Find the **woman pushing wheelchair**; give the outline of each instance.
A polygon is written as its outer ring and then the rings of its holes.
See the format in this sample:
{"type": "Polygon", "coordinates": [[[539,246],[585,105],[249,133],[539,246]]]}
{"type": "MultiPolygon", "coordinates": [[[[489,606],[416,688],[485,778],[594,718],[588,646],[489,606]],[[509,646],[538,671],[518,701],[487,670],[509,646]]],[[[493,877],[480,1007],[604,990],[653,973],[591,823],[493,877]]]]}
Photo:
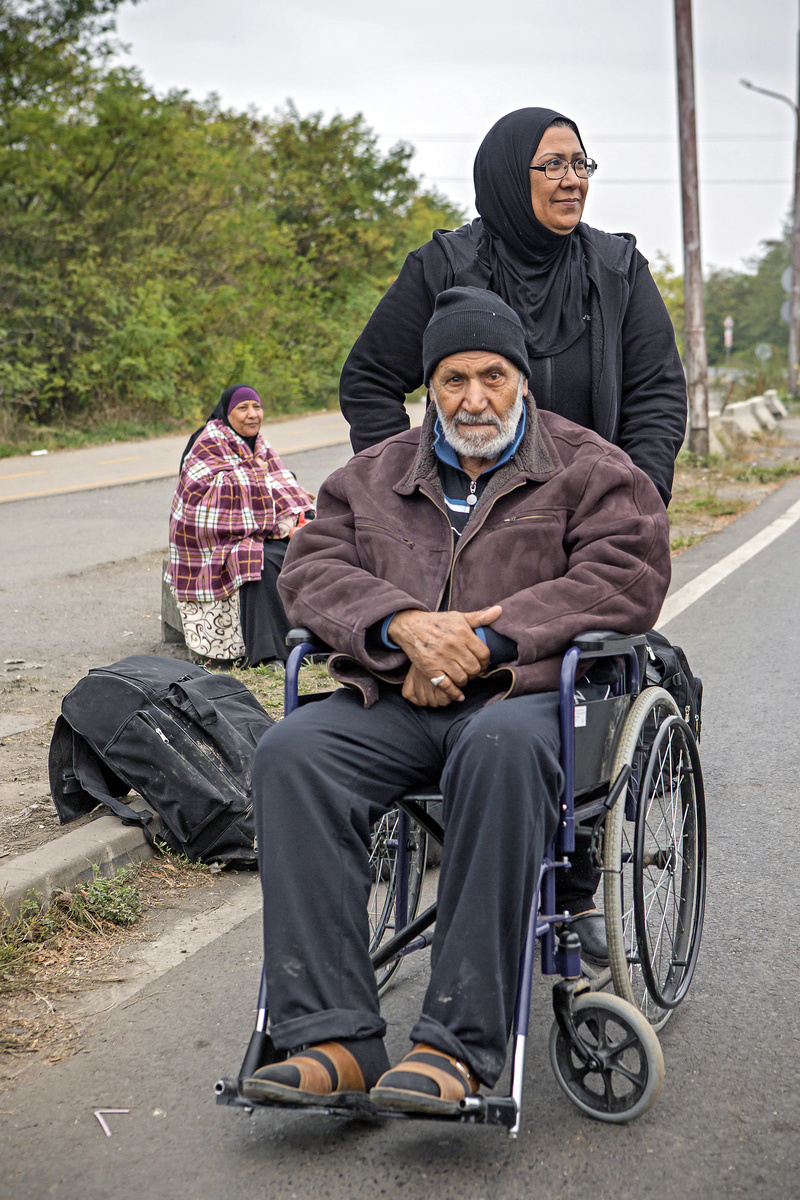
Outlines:
{"type": "MultiPolygon", "coordinates": [[[[588,154],[576,122],[552,109],[528,107],[506,114],[491,128],[479,148],[474,165],[475,201],[478,219],[454,231],[436,231],[430,241],[411,254],[355,344],[341,373],[341,408],[350,425],[352,445],[357,452],[409,427],[403,399],[423,383],[422,338],[438,294],[455,285],[471,285],[498,293],[521,319],[530,371],[529,384],[539,410],[552,411],[590,429],[626,451],[669,504],[675,460],[684,439],[687,409],[686,384],[670,318],[632,234],[610,234],[584,223],[583,212],[597,164],[588,154]]],[[[602,916],[595,914],[594,893],[600,880],[586,851],[580,848],[558,880],[559,905],[582,919],[574,924],[586,957],[596,963],[608,962],[602,916]]]]}

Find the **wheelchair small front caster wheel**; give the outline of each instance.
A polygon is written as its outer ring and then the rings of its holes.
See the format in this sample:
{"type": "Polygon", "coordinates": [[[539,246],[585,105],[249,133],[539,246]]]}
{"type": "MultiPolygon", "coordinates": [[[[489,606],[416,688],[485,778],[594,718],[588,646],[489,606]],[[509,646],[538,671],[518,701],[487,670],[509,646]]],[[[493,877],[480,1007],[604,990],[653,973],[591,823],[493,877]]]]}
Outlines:
{"type": "Polygon", "coordinates": [[[574,999],[571,1012],[575,1028],[588,1049],[600,1060],[601,1066],[585,1064],[555,1021],[551,1030],[549,1046],[551,1063],[558,1082],[571,1101],[584,1112],[595,1119],[615,1123],[628,1122],[648,1111],[658,1098],[665,1073],[663,1056],[658,1039],[648,1020],[633,1005],[613,994],[585,993],[574,999]]]}

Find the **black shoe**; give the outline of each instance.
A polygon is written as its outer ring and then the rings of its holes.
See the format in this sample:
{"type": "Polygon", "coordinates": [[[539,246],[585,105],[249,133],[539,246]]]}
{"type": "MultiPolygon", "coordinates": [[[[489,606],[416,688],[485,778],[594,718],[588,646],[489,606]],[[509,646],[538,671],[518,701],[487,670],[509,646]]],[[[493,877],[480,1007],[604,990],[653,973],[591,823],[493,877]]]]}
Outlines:
{"type": "Polygon", "coordinates": [[[581,945],[581,956],[594,965],[607,966],[609,961],[609,954],[605,928],[605,919],[603,915],[595,912],[578,915],[569,923],[569,929],[577,935],[581,945]]]}

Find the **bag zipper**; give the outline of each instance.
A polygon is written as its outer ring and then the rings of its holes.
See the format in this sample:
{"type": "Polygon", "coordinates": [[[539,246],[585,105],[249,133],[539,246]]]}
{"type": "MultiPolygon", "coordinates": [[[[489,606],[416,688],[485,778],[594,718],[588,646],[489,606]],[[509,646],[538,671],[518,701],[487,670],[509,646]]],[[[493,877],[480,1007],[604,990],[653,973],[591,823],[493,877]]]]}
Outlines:
{"type": "MultiPolygon", "coordinates": [[[[203,756],[231,786],[245,798],[246,796],[235,777],[215,758],[209,755],[206,747],[192,733],[191,723],[186,720],[181,712],[177,709],[172,717],[176,723],[186,734],[189,739],[198,749],[203,756]]],[[[124,679],[149,700],[153,705],[158,703],[154,695],[149,692],[147,688],[123,675],[103,669],[95,669],[95,674],[116,679],[124,679]]],[[[167,745],[172,745],[169,739],[154,721],[142,714],[143,718],[167,745]]],[[[188,674],[174,682],[179,682],[197,677],[188,674]]],[[[109,743],[114,741],[123,726],[119,726],[109,743]]],[[[135,784],[130,785],[135,788],[135,784]]]]}

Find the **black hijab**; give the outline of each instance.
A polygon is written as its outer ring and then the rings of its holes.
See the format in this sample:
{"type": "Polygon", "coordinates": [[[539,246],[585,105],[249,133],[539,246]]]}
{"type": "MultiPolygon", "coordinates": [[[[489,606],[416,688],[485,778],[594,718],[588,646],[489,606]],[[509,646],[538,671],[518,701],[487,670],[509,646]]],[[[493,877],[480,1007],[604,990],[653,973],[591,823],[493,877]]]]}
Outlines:
{"type": "MultiPolygon", "coordinates": [[[[236,391],[241,388],[250,386],[241,383],[237,383],[225,389],[215,407],[206,419],[205,423],[192,433],[183,451],[180,462],[179,471],[182,470],[185,460],[194,444],[205,428],[208,422],[214,419],[219,420],[232,429],[228,416],[228,408],[230,400],[236,391]]],[[[255,448],[256,436],[242,438],[248,445],[252,452],[255,448]]]]}
{"type": "Polygon", "coordinates": [[[523,108],[503,116],[486,135],[477,153],[474,166],[476,207],[486,231],[478,253],[491,270],[494,286],[522,318],[529,355],[536,358],[558,354],[574,343],[583,331],[588,293],[588,280],[578,228],[567,234],[553,233],[538,220],[532,210],[529,167],[545,131],[557,120],[568,120],[584,149],[576,124],[551,109],[523,108]]]}

